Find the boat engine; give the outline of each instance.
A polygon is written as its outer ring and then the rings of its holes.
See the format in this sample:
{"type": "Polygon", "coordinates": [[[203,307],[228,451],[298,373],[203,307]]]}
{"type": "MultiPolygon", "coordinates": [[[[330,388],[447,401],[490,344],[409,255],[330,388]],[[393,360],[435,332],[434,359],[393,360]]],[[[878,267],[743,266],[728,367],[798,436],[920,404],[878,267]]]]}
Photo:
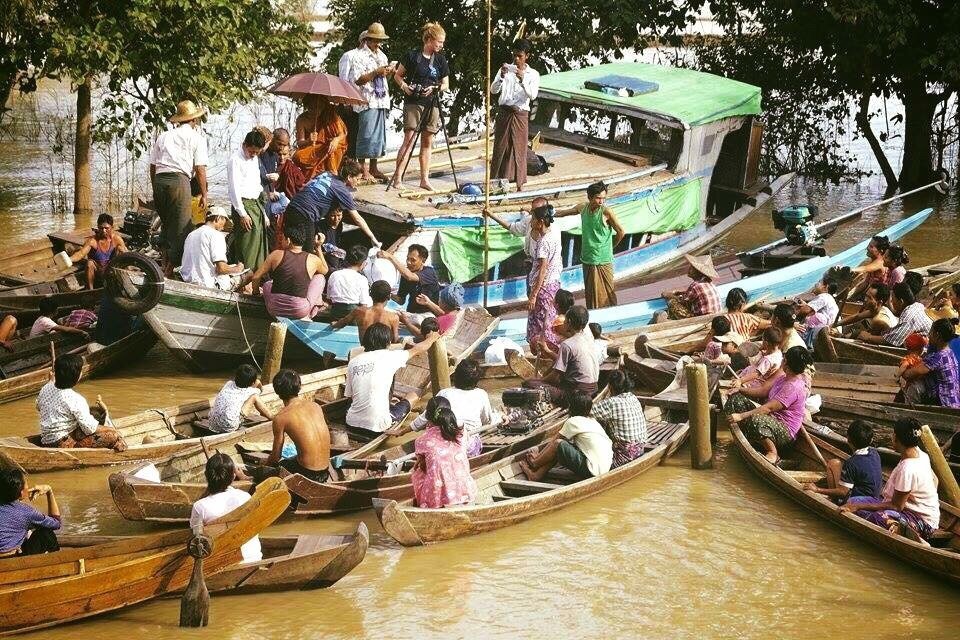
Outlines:
{"type": "Polygon", "coordinates": [[[160,245],[160,217],[154,210],[143,207],[127,211],[124,217],[122,232],[130,236],[130,240],[127,244],[133,250],[157,249],[160,245]]]}
{"type": "Polygon", "coordinates": [[[541,424],[543,416],[552,409],[548,393],[543,389],[511,388],[503,391],[502,400],[506,413],[504,420],[499,429],[500,433],[513,434],[526,434],[541,424]]]}
{"type": "Polygon", "coordinates": [[[810,255],[826,255],[823,246],[823,239],[818,232],[813,221],[818,212],[817,206],[807,204],[805,205],[797,205],[773,211],[772,215],[774,227],[783,232],[789,244],[803,248],[803,253],[810,255]]]}

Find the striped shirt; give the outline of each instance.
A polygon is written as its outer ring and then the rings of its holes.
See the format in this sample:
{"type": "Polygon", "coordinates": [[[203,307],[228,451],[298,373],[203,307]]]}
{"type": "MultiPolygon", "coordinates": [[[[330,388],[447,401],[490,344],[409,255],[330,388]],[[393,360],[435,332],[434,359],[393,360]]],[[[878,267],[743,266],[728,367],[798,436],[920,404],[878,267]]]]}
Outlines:
{"type": "Polygon", "coordinates": [[[902,347],[908,335],[915,332],[927,335],[931,327],[932,322],[926,313],[924,305],[919,302],[914,302],[903,309],[900,314],[898,324],[894,327],[884,334],[884,340],[887,344],[898,347],[902,347]]]}
{"type": "Polygon", "coordinates": [[[758,317],[752,314],[740,311],[728,313],[725,316],[729,322],[732,330],[744,338],[748,339],[756,333],[760,321],[758,317]]]}

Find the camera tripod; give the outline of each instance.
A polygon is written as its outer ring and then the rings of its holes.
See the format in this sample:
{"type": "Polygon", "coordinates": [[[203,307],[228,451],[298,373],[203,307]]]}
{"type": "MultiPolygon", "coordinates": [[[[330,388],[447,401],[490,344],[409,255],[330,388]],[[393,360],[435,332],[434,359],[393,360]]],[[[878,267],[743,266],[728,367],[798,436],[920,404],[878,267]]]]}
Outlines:
{"type": "MultiPolygon", "coordinates": [[[[431,100],[429,105],[422,110],[417,124],[411,144],[407,150],[404,158],[398,158],[395,168],[403,167],[405,173],[416,146],[420,140],[426,124],[434,108],[438,110],[440,125],[440,131],[442,131],[447,142],[447,152],[454,184],[458,193],[460,189],[455,166],[452,155],[452,151],[446,126],[446,122],[442,105],[440,101],[440,87],[436,86],[434,92],[430,95],[431,100]]],[[[390,190],[393,185],[393,180],[387,183],[386,191],[390,190]]],[[[402,181],[403,176],[398,174],[397,179],[398,183],[402,181]]],[[[427,176],[421,176],[421,180],[429,177],[429,166],[427,176]]]]}

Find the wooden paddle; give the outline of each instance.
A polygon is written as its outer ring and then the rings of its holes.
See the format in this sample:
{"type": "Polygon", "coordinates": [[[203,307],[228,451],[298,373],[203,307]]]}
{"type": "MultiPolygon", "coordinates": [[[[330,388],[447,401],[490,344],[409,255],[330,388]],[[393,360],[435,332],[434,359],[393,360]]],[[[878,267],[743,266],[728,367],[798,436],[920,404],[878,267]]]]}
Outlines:
{"type": "Polygon", "coordinates": [[[799,433],[803,438],[806,443],[811,449],[820,464],[826,469],[828,465],[826,461],[823,457],[815,443],[803,425],[800,425],[799,433]]]}

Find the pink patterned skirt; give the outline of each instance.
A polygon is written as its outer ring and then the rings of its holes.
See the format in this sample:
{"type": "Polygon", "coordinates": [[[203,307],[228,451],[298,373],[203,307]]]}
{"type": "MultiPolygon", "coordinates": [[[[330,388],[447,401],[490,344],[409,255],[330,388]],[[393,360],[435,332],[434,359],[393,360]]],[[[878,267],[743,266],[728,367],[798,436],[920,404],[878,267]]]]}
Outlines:
{"type": "Polygon", "coordinates": [[[554,300],[557,292],[560,288],[560,281],[553,282],[545,282],[541,287],[536,299],[534,309],[528,316],[526,337],[532,351],[540,340],[544,340],[551,345],[554,349],[558,349],[561,341],[552,328],[557,316],[554,300]]]}

